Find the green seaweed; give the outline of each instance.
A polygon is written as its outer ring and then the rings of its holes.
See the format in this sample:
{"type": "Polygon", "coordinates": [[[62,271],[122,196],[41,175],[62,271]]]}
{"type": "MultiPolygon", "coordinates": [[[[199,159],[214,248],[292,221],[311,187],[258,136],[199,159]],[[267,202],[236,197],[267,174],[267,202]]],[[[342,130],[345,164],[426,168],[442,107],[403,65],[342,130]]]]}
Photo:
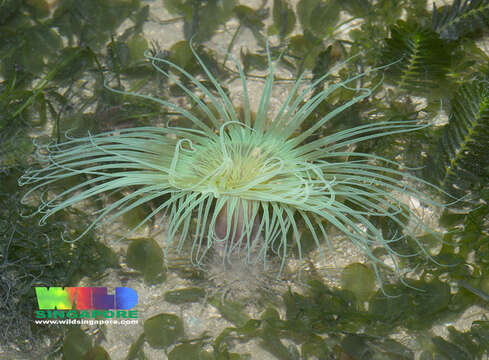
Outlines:
{"type": "Polygon", "coordinates": [[[224,23],[232,16],[234,7],[238,4],[236,0],[221,1],[183,0],[164,0],[164,4],[170,13],[182,16],[184,21],[184,33],[187,40],[192,39],[197,42],[202,42],[210,39],[217,29],[219,25],[224,23]]]}
{"type": "Polygon", "coordinates": [[[132,239],[127,250],[127,255],[126,259],[128,266],[137,270],[143,274],[145,282],[149,284],[156,284],[165,281],[166,275],[164,268],[164,263],[163,252],[155,240],[150,238],[132,239]]]}
{"type": "Polygon", "coordinates": [[[165,301],[175,304],[179,304],[197,302],[201,301],[206,294],[204,289],[195,287],[190,287],[192,288],[187,288],[169,291],[164,294],[165,301]]]}
{"type": "Polygon", "coordinates": [[[294,12],[291,8],[287,0],[274,0],[273,2],[272,15],[274,24],[266,31],[270,34],[278,34],[282,38],[288,35],[293,31],[296,21],[296,16],[294,12]]]}
{"type": "MultiPolygon", "coordinates": [[[[438,182],[441,187],[457,198],[467,195],[465,201],[471,201],[478,202],[487,190],[487,183],[489,179],[489,158],[483,154],[489,145],[489,89],[486,78],[482,76],[480,80],[464,83],[458,87],[450,102],[449,123],[442,128],[437,151],[428,157],[428,163],[432,170],[426,173],[426,177],[438,182]]],[[[459,205],[463,205],[462,201],[459,205]]]]}
{"type": "Polygon", "coordinates": [[[21,204],[14,179],[18,173],[11,169],[9,175],[0,173],[0,180],[3,186],[0,196],[0,268],[3,275],[0,280],[0,287],[4,295],[1,305],[4,312],[0,320],[6,324],[0,334],[3,342],[17,343],[22,351],[33,351],[36,346],[41,347],[43,337],[49,335],[55,338],[60,335],[60,327],[50,328],[32,323],[30,319],[37,308],[33,286],[75,286],[82,277],[89,276],[93,281],[101,277],[105,270],[110,267],[118,268],[118,258],[112,250],[92,236],[87,237],[86,242],[72,246],[61,239],[65,224],[73,222],[68,232],[80,232],[84,225],[83,217],[87,216],[82,213],[61,213],[54,222],[44,226],[39,225],[39,216],[25,217],[34,210],[26,205],[21,204]]]}
{"type": "Polygon", "coordinates": [[[142,333],[135,342],[131,345],[128,353],[126,357],[126,360],[146,360],[148,359],[143,350],[143,346],[145,342],[145,335],[146,334],[142,333]]]}
{"type": "Polygon", "coordinates": [[[243,311],[245,307],[241,303],[217,298],[209,298],[209,303],[215,307],[221,313],[222,317],[229,321],[237,326],[242,326],[250,320],[249,316],[243,311]]]}
{"type": "Polygon", "coordinates": [[[178,341],[184,334],[183,324],[181,319],[175,315],[171,314],[162,313],[145,320],[144,325],[144,332],[146,341],[154,348],[166,348],[178,341]]]}
{"type": "Polygon", "coordinates": [[[341,280],[342,284],[342,288],[346,290],[351,291],[359,301],[364,301],[368,299],[374,293],[375,287],[375,275],[373,270],[363,264],[358,263],[354,263],[345,267],[342,272],[341,280]]]}
{"type": "Polygon", "coordinates": [[[487,26],[487,19],[489,15],[489,3],[485,0],[454,0],[452,4],[446,5],[438,9],[433,2],[432,21],[432,28],[439,33],[442,38],[449,39],[457,39],[467,34],[476,32],[483,29],[487,26]]]}
{"type": "Polygon", "coordinates": [[[91,349],[91,340],[89,336],[84,331],[79,328],[73,328],[68,331],[65,336],[63,344],[63,357],[67,360],[81,360],[86,358],[91,349]]]}
{"type": "Polygon", "coordinates": [[[386,45],[383,51],[384,64],[393,64],[388,69],[388,73],[398,89],[406,91],[414,95],[424,95],[428,94],[432,95],[435,91],[446,90],[449,84],[447,76],[452,62],[453,50],[453,44],[445,42],[434,32],[431,29],[425,28],[414,22],[406,22],[400,20],[390,29],[391,33],[390,37],[385,40],[386,45]]]}
{"type": "Polygon", "coordinates": [[[92,345],[92,340],[90,336],[78,327],[74,327],[67,331],[64,338],[62,349],[63,359],[68,360],[109,360],[112,358],[103,347],[99,345],[92,345]]]}
{"type": "Polygon", "coordinates": [[[201,349],[201,344],[182,344],[175,347],[168,355],[168,360],[185,360],[189,359],[196,360],[208,360],[215,359],[213,355],[201,349]]]}

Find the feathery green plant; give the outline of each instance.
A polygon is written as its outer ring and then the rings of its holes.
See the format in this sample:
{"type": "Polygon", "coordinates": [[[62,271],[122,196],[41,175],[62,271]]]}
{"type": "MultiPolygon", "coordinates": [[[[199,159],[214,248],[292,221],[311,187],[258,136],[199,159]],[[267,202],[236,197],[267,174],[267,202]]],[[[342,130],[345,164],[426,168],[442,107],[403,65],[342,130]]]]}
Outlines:
{"type": "Polygon", "coordinates": [[[399,20],[395,25],[391,27],[391,36],[385,40],[386,44],[383,50],[383,61],[387,64],[393,64],[387,71],[390,76],[388,79],[392,79],[396,87],[402,90],[407,91],[411,94],[420,95],[430,94],[443,88],[447,83],[447,74],[451,64],[451,61],[453,45],[447,43],[440,39],[439,35],[430,29],[424,28],[416,23],[403,21],[399,20]]]}
{"type": "Polygon", "coordinates": [[[453,196],[460,198],[465,195],[470,195],[467,199],[478,203],[483,196],[489,175],[489,159],[486,153],[489,146],[489,88],[486,78],[480,79],[460,85],[451,101],[449,123],[443,127],[443,133],[439,142],[437,151],[430,155],[428,160],[430,171],[426,171],[426,176],[429,180],[438,185],[453,196]]]}
{"type": "Polygon", "coordinates": [[[455,40],[468,33],[478,30],[487,26],[489,11],[489,1],[485,0],[454,0],[452,4],[444,6],[438,10],[433,2],[432,21],[432,29],[439,33],[441,38],[444,39],[455,40]]]}
{"type": "Polygon", "coordinates": [[[420,253],[430,256],[416,236],[415,229],[431,232],[418,215],[400,200],[400,195],[416,199],[423,204],[442,206],[417,189],[412,183],[432,185],[401,170],[399,163],[377,155],[354,151],[359,142],[385,136],[423,129],[429,125],[411,121],[374,122],[318,137],[318,131],[333,117],[372,94],[372,89],[351,87],[365,73],[357,74],[318,91],[317,87],[332,75],[344,62],[315,80],[303,90],[298,89],[304,81],[304,74],[299,77],[273,119],[268,117],[276,67],[268,51],[269,70],[256,114],[252,116],[246,77],[239,62],[230,57],[236,66],[241,80],[244,115],[240,116],[223,88],[191,46],[193,53],[215,90],[217,96],[194,76],[169,60],[146,53],[155,69],[175,82],[199,108],[206,117],[198,117],[179,105],[143,94],[113,90],[119,93],[153,100],[188,119],[195,128],[171,127],[145,127],[124,129],[80,138],[72,138],[63,143],[39,146],[38,154],[43,162],[42,168],[28,170],[19,180],[20,185],[35,184],[26,194],[25,199],[37,190],[78,175],[88,176],[82,182],[43,201],[37,211],[43,214],[42,223],[55,213],[76,203],[121,189],[133,187],[137,189],[96,212],[94,222],[79,236],[71,241],[77,241],[93,228],[106,223],[150,201],[157,200],[161,203],[132,230],[138,229],[160,212],[167,211],[168,220],[166,253],[171,245],[181,250],[191,234],[191,261],[200,265],[209,250],[216,246],[223,249],[223,261],[230,261],[233,254],[241,255],[247,263],[266,262],[268,252],[275,252],[281,259],[280,276],[291,246],[296,245],[298,257],[302,260],[301,231],[309,232],[321,253],[323,241],[331,248],[326,227],[331,224],[343,233],[369,258],[381,286],[380,266],[385,263],[372,252],[377,247],[383,247],[399,273],[398,258],[417,254],[399,254],[391,245],[407,236],[416,243],[420,253]],[[311,125],[305,127],[307,117],[332,93],[341,88],[352,91],[353,97],[311,125]],[[372,219],[386,217],[403,230],[386,239],[372,219]],[[205,95],[206,103],[174,75],[179,74],[205,95]],[[298,223],[303,223],[306,229],[300,229],[298,223]]]}

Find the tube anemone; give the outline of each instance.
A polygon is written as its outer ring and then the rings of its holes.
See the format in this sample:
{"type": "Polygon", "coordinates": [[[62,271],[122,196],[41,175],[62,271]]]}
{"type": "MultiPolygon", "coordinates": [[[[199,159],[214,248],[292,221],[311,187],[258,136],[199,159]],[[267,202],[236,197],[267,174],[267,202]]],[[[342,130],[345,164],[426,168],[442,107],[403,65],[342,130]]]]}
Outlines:
{"type": "MultiPolygon", "coordinates": [[[[128,187],[137,189],[95,213],[95,218],[89,227],[72,242],[78,240],[94,227],[110,221],[145,203],[158,199],[164,199],[133,231],[140,227],[159,212],[166,211],[168,216],[168,236],[165,251],[173,245],[180,250],[188,239],[192,241],[190,258],[194,264],[201,264],[206,253],[217,244],[223,249],[224,262],[240,252],[247,263],[266,262],[268,252],[273,251],[281,258],[280,276],[291,244],[297,247],[298,259],[302,261],[300,221],[310,233],[320,251],[323,243],[329,244],[326,226],[331,224],[347,236],[370,260],[379,280],[379,267],[384,262],[373,254],[373,248],[383,247],[394,262],[395,270],[400,272],[396,261],[400,256],[390,244],[407,236],[417,241],[413,228],[430,231],[414,211],[403,205],[397,196],[403,194],[427,204],[442,206],[412,186],[414,182],[432,185],[400,170],[400,164],[376,155],[354,151],[359,142],[384,136],[418,130],[428,126],[412,121],[377,122],[344,130],[308,141],[322,127],[337,114],[370,95],[372,89],[350,87],[363,73],[320,90],[316,89],[335,69],[298,91],[304,76],[299,77],[273,119],[267,117],[274,80],[275,64],[268,53],[269,69],[254,120],[251,115],[246,77],[239,63],[233,59],[241,79],[244,116],[240,117],[220,85],[193,48],[193,53],[215,90],[216,96],[195,77],[168,60],[145,54],[156,70],[174,81],[198,106],[207,119],[200,119],[184,108],[167,101],[141,94],[113,91],[153,100],[177,112],[194,124],[193,128],[169,127],[144,127],[125,129],[69,140],[63,143],[40,146],[39,152],[44,162],[44,167],[29,170],[18,180],[21,185],[34,184],[27,194],[56,182],[81,174],[88,175],[84,181],[44,201],[37,211],[43,213],[42,222],[55,213],[79,202],[128,187]],[[305,121],[329,94],[342,87],[355,91],[354,97],[305,129],[305,121]],[[375,217],[388,218],[403,231],[387,239],[372,221],[375,217]],[[175,74],[185,77],[205,95],[205,102],[176,78],[175,74]]],[[[419,252],[430,256],[421,243],[417,242],[419,252]]]]}

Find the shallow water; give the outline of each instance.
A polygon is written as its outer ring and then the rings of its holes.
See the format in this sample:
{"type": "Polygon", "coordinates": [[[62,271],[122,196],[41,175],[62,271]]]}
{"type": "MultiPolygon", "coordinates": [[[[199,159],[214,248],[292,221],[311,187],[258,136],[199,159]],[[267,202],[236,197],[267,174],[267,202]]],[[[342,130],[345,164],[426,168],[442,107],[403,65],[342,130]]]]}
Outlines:
{"type": "MultiPolygon", "coordinates": [[[[276,256],[267,256],[267,263],[244,264],[241,257],[232,256],[231,263],[224,263],[218,250],[210,251],[199,268],[191,263],[189,240],[180,252],[168,244],[168,218],[161,213],[126,239],[130,229],[160,204],[155,200],[145,208],[98,227],[90,236],[111,250],[119,266],[110,267],[102,258],[96,260],[105,270],[96,273],[88,255],[64,272],[77,273],[71,277],[38,277],[29,284],[30,292],[22,294],[31,306],[22,316],[37,310],[33,286],[107,287],[110,293],[116,287],[130,287],[138,293],[137,324],[80,325],[82,333],[76,332],[77,326],[58,324],[53,332],[35,325],[1,345],[0,358],[21,358],[88,359],[97,352],[111,359],[209,359],[213,358],[260,359],[488,359],[488,351],[473,350],[488,345],[487,300],[483,297],[489,290],[489,271],[480,241],[488,229],[483,210],[488,204],[481,198],[477,230],[472,230],[466,217],[450,228],[455,237],[443,239],[460,242],[449,251],[440,242],[422,238],[429,255],[437,257],[442,251],[448,262],[461,259],[467,266],[445,271],[420,255],[416,263],[401,260],[401,273],[424,291],[413,290],[400,283],[393,270],[397,265],[377,247],[376,251],[384,261],[386,290],[401,293],[400,298],[384,296],[366,254],[340,231],[328,224],[326,228],[332,249],[323,243],[319,251],[309,235],[302,263],[292,245],[285,263],[276,256]],[[181,320],[183,333],[159,323],[152,329],[149,324],[160,314],[173,314],[181,320]],[[466,252],[468,236],[473,236],[474,251],[466,252]],[[190,289],[192,295],[172,291],[190,289]],[[463,333],[467,340],[464,344],[457,335],[463,333]]],[[[431,4],[423,11],[416,1],[394,2],[345,2],[340,10],[331,7],[327,14],[337,13],[332,27],[325,30],[319,25],[330,20],[314,17],[314,12],[336,3],[312,0],[282,2],[240,1],[241,10],[222,1],[137,1],[115,0],[103,3],[94,0],[86,3],[86,14],[76,15],[81,8],[66,1],[40,1],[27,6],[26,18],[35,17],[44,24],[42,30],[0,17],[0,25],[39,31],[42,50],[30,43],[23,51],[32,55],[39,53],[45,65],[18,54],[12,44],[0,48],[0,58],[9,58],[37,80],[22,86],[29,90],[18,102],[33,112],[28,114],[17,106],[5,107],[8,113],[21,114],[30,122],[11,136],[1,122],[2,146],[1,179],[9,193],[23,193],[11,180],[36,163],[32,147],[21,140],[34,138],[40,143],[63,137],[66,130],[76,136],[141,126],[166,126],[176,118],[172,112],[135,97],[123,96],[103,89],[102,72],[111,86],[163,98],[187,109],[192,106],[187,96],[159,73],[151,75],[142,54],[148,47],[161,50],[170,60],[188,68],[199,65],[191,53],[176,47],[196,29],[195,41],[206,56],[205,65],[220,75],[234,107],[242,106],[243,86],[231,58],[250,67],[247,80],[251,112],[257,112],[268,69],[260,68],[267,59],[263,39],[268,39],[273,58],[282,57],[282,63],[277,67],[267,115],[271,120],[276,116],[300,73],[305,70],[305,79],[298,89],[306,89],[320,70],[350,58],[352,49],[361,53],[359,60],[352,59],[332,75],[341,77],[353,70],[362,71],[382,63],[373,60],[384,44],[382,38],[390,36],[380,18],[392,25],[399,19],[411,18],[411,12],[420,11],[420,24],[430,18],[431,4]],[[380,32],[378,41],[360,34],[369,21],[380,32]],[[81,62],[74,64],[66,54],[77,49],[81,62]],[[211,18],[211,6],[227,19],[211,18]],[[59,14],[60,8],[72,13],[66,19],[59,14]],[[100,11],[104,16],[85,17],[92,11],[100,11]],[[80,35],[77,20],[86,25],[80,35]],[[67,62],[70,75],[62,73],[67,62]],[[369,5],[371,12],[361,13],[369,5]],[[55,62],[58,55],[63,66],[55,62]]],[[[379,91],[341,118],[322,128],[320,137],[384,116],[373,111],[374,106],[403,119],[436,119],[436,110],[447,97],[424,93],[408,95],[387,74],[386,79],[358,80],[354,87],[380,85],[379,91]]],[[[398,161],[419,177],[421,167],[426,166],[422,154],[435,150],[434,132],[422,129],[422,135],[398,135],[395,141],[365,145],[365,150],[398,161]]],[[[65,228],[77,232],[91,214],[135,190],[132,186],[123,192],[106,194],[98,199],[75,204],[70,211],[63,210],[65,228]]],[[[428,226],[441,234],[448,229],[439,223],[442,209],[420,203],[417,198],[395,193],[394,197],[404,204],[428,226]]],[[[7,252],[12,240],[27,243],[14,226],[3,240],[0,262],[10,262],[7,252]]],[[[4,93],[18,82],[4,64],[1,75],[4,93]]],[[[20,270],[5,266],[1,289],[6,289],[20,270]]],[[[347,101],[348,89],[343,90],[330,106],[347,101]]],[[[423,184],[404,179],[403,184],[428,192],[423,184]]],[[[422,236],[428,234],[413,221],[406,226],[422,236]]],[[[20,11],[7,0],[1,6],[15,14],[20,11]]],[[[53,266],[63,269],[75,255],[53,266]]],[[[78,252],[77,243],[60,252],[78,252]]],[[[6,294],[0,305],[16,301],[6,294]]],[[[34,262],[33,257],[21,256],[19,262],[34,262]]],[[[34,195],[28,199],[33,206],[40,201],[34,195]]],[[[392,229],[378,220],[383,232],[392,229]]],[[[46,195],[54,195],[60,189],[50,189],[46,195]]],[[[193,88],[197,96],[204,98],[202,91],[193,88]]],[[[466,216],[467,207],[458,213],[466,216]]]]}

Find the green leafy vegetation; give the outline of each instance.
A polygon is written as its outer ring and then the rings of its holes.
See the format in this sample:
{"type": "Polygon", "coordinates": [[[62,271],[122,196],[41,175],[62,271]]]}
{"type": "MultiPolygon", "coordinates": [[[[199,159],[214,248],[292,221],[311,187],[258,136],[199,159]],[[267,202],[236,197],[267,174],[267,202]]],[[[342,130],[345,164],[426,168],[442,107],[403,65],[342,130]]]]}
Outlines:
{"type": "Polygon", "coordinates": [[[451,64],[451,58],[453,51],[450,45],[441,39],[436,33],[413,22],[409,23],[400,20],[390,29],[391,35],[386,41],[386,45],[383,55],[386,64],[393,64],[388,69],[388,73],[392,78],[397,89],[409,91],[413,95],[423,94],[427,91],[433,92],[436,89],[444,89],[446,86],[446,77],[451,64]]]}
{"type": "Polygon", "coordinates": [[[191,287],[193,288],[188,288],[170,291],[165,293],[164,297],[165,301],[176,304],[188,303],[201,301],[205,295],[205,290],[201,288],[195,287],[191,287]]]}
{"type": "Polygon", "coordinates": [[[149,284],[153,284],[160,283],[165,280],[163,252],[155,240],[150,238],[145,238],[141,239],[132,239],[127,250],[127,262],[128,266],[142,272],[145,280],[149,284]]]}
{"type": "Polygon", "coordinates": [[[482,30],[487,26],[489,13],[489,2],[486,0],[454,0],[451,5],[446,5],[438,9],[433,5],[432,28],[439,33],[442,38],[447,39],[457,39],[467,34],[482,30]]]}
{"type": "Polygon", "coordinates": [[[183,0],[163,0],[168,11],[173,14],[182,16],[184,24],[184,35],[187,40],[193,39],[198,42],[209,40],[221,24],[223,24],[232,16],[234,7],[238,4],[236,0],[221,1],[183,0]]]}
{"type": "Polygon", "coordinates": [[[74,327],[66,332],[62,347],[63,359],[70,360],[84,360],[88,359],[105,360],[110,360],[111,358],[105,349],[99,345],[92,344],[92,339],[84,331],[77,327],[74,327]]]}
{"type": "Polygon", "coordinates": [[[45,336],[61,336],[62,326],[52,327],[33,324],[30,320],[38,309],[33,286],[76,286],[82,277],[88,276],[93,281],[97,281],[108,267],[118,267],[118,258],[112,250],[98,241],[92,236],[87,237],[85,242],[72,245],[62,240],[61,235],[65,229],[72,234],[80,233],[86,224],[83,220],[85,215],[79,212],[65,213],[46,226],[39,226],[40,216],[24,217],[33,212],[35,208],[21,204],[16,187],[16,179],[18,172],[11,169],[9,174],[0,174],[3,188],[0,194],[0,287],[1,291],[0,304],[2,311],[0,319],[4,324],[0,333],[3,345],[14,343],[24,352],[45,351],[42,344],[45,336]],[[74,224],[68,227],[67,223],[74,224]]]}
{"type": "Polygon", "coordinates": [[[489,147],[489,87],[487,83],[487,79],[484,77],[479,80],[465,83],[458,88],[450,102],[449,122],[440,130],[441,134],[438,149],[429,158],[431,171],[428,175],[432,174],[433,181],[437,181],[441,187],[457,198],[468,195],[472,201],[477,202],[482,198],[488,200],[489,164],[489,159],[486,152],[489,147]]]}
{"type": "Polygon", "coordinates": [[[144,323],[144,332],[146,340],[152,347],[159,348],[166,348],[175,343],[178,339],[184,335],[183,324],[180,318],[172,314],[165,314],[163,313],[147,319],[144,323]]]}

